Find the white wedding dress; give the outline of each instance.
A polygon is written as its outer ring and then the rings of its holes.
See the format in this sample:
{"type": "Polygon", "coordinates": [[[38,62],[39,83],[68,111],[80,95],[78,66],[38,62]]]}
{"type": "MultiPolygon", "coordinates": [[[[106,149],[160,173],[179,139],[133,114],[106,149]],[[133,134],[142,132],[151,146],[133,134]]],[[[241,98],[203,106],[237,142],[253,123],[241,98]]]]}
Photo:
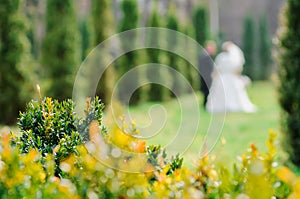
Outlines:
{"type": "Polygon", "coordinates": [[[237,112],[256,112],[256,107],[250,101],[246,91],[247,78],[240,75],[243,69],[243,66],[245,62],[243,52],[235,45],[231,43],[226,52],[222,52],[216,57],[215,64],[215,69],[212,75],[213,79],[206,107],[208,111],[214,113],[237,112]]]}

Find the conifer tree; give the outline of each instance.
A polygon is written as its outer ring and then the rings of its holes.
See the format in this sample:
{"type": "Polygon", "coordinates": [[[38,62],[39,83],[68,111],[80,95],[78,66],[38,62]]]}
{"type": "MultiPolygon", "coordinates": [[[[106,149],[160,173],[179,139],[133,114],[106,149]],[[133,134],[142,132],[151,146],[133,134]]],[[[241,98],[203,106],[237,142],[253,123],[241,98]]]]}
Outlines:
{"type": "MultiPolygon", "coordinates": [[[[121,8],[123,13],[123,17],[120,23],[119,31],[121,32],[137,28],[138,24],[138,10],[137,1],[135,0],[123,0],[122,3],[121,8]]],[[[135,64],[136,55],[134,52],[130,52],[126,54],[125,53],[124,60],[125,64],[121,66],[120,66],[119,70],[122,74],[130,70],[135,64]]],[[[136,41],[135,40],[135,36],[136,35],[132,34],[132,41],[124,40],[121,41],[123,46],[125,49],[132,45],[134,45],[136,41]]]]}
{"type": "Polygon", "coordinates": [[[281,115],[284,133],[283,134],[285,139],[284,142],[286,151],[289,153],[291,161],[298,166],[300,166],[300,92],[299,94],[300,86],[300,59],[299,55],[300,49],[300,13],[298,12],[300,8],[300,0],[288,0],[282,13],[282,23],[280,28],[279,37],[280,39],[279,44],[280,52],[279,61],[280,69],[279,73],[280,81],[280,85],[279,89],[280,97],[279,99],[282,110],[282,114],[281,115]]]}
{"type": "Polygon", "coordinates": [[[26,38],[25,27],[24,22],[21,15],[21,0],[11,0],[9,1],[0,1],[0,60],[0,123],[11,124],[15,123],[18,115],[19,111],[23,109],[25,105],[25,100],[22,95],[23,91],[23,86],[25,78],[21,70],[21,66],[23,63],[23,59],[26,52],[26,48],[30,47],[26,43],[26,38]]]}
{"type": "Polygon", "coordinates": [[[46,15],[46,34],[43,41],[42,54],[42,63],[45,69],[46,79],[49,87],[46,92],[46,96],[54,97],[61,100],[72,97],[72,91],[75,75],[80,63],[80,50],[79,30],[77,24],[73,0],[47,0],[46,15]]]}
{"type": "MultiPolygon", "coordinates": [[[[200,86],[200,81],[198,71],[195,67],[197,67],[198,66],[193,66],[192,64],[185,60],[184,59],[184,63],[186,70],[186,75],[189,82],[194,90],[198,90],[200,86]]],[[[188,25],[189,26],[184,27],[184,34],[185,34],[189,37],[194,38],[194,29],[193,27],[188,25]]],[[[188,42],[186,42],[186,44],[185,48],[189,48],[188,44],[190,43],[188,42]]]]}
{"type": "MultiPolygon", "coordinates": [[[[92,23],[93,31],[92,38],[93,36],[92,47],[94,48],[114,33],[113,28],[113,16],[111,10],[111,0],[92,0],[92,23]]],[[[115,79],[115,71],[113,65],[107,67],[107,68],[102,75],[99,81],[96,94],[101,98],[103,102],[107,104],[110,103],[111,98],[115,79]]],[[[93,71],[89,71],[91,72],[90,76],[94,79],[99,77],[93,77],[99,74],[93,74],[93,71]]],[[[108,48],[110,47],[104,46],[108,48]]],[[[100,62],[103,60],[99,60],[100,62]]]]}
{"type": "Polygon", "coordinates": [[[204,46],[205,42],[209,39],[209,22],[207,10],[205,7],[200,6],[199,8],[198,6],[194,12],[193,20],[195,31],[195,39],[200,45],[204,46]]]}
{"type": "Polygon", "coordinates": [[[245,63],[243,72],[252,79],[256,79],[258,78],[256,74],[255,63],[254,58],[255,60],[255,38],[254,40],[255,34],[254,25],[254,21],[252,17],[249,16],[245,18],[243,24],[243,33],[242,48],[244,53],[245,59],[245,63]]]}
{"type": "MultiPolygon", "coordinates": [[[[119,32],[121,32],[137,28],[138,24],[138,5],[136,0],[123,0],[121,4],[121,9],[123,14],[123,18],[121,20],[119,28],[119,32]]],[[[133,94],[134,93],[128,93],[128,88],[134,87],[140,83],[140,78],[138,73],[136,79],[129,80],[119,87],[119,96],[121,101],[128,97],[128,95],[132,94],[131,99],[131,104],[136,104],[141,100],[142,96],[141,90],[139,90],[133,94]]],[[[117,64],[117,68],[118,76],[121,77],[131,69],[135,67],[137,63],[137,52],[129,52],[122,56],[122,57],[117,64]]],[[[136,40],[136,36],[133,31],[129,38],[125,39],[124,38],[121,42],[123,48],[128,49],[135,45],[137,41],[136,40]]]]}
{"type": "Polygon", "coordinates": [[[92,37],[91,35],[92,29],[90,25],[89,20],[85,19],[80,22],[80,27],[81,45],[81,61],[83,61],[86,57],[88,55],[89,51],[92,46],[92,37]]]}
{"type": "MultiPolygon", "coordinates": [[[[200,6],[196,8],[193,15],[193,21],[195,32],[194,37],[195,35],[195,39],[204,49],[205,43],[210,37],[209,26],[209,18],[208,13],[206,7],[200,6]]],[[[192,73],[191,75],[190,73],[190,78],[193,82],[192,83],[194,88],[195,88],[200,84],[199,75],[196,73],[192,73]]],[[[195,72],[194,68],[189,71],[191,72],[195,72]]]]}
{"type": "MultiPolygon", "coordinates": [[[[185,65],[180,63],[181,58],[179,56],[172,53],[168,53],[168,65],[178,72],[179,73],[185,76],[187,76],[188,75],[185,70],[185,65]]],[[[167,19],[167,23],[166,27],[169,29],[176,31],[179,31],[179,25],[176,16],[171,12],[168,17],[167,19]]],[[[180,95],[183,94],[183,89],[184,91],[183,85],[177,80],[179,79],[173,79],[172,84],[172,88],[176,93],[180,95]]],[[[176,37],[169,37],[168,40],[169,49],[176,48],[178,48],[178,42],[176,37]]]]}
{"type": "Polygon", "coordinates": [[[261,17],[259,23],[259,44],[258,42],[259,47],[258,51],[259,57],[259,69],[260,67],[259,74],[259,79],[264,80],[268,79],[271,71],[272,56],[271,51],[271,37],[268,30],[268,24],[266,18],[267,17],[261,17]]]}
{"type": "MultiPolygon", "coordinates": [[[[169,96],[169,92],[168,89],[161,85],[152,83],[150,87],[148,95],[148,99],[151,101],[163,101],[167,100],[169,96]]],[[[155,79],[164,84],[162,79],[166,78],[167,74],[164,74],[159,65],[153,65],[148,68],[147,75],[148,79],[155,79]]],[[[161,50],[157,49],[147,49],[148,59],[149,57],[149,63],[158,64],[160,64],[160,58],[161,50]]],[[[160,27],[161,25],[158,14],[155,10],[150,17],[149,26],[152,27],[160,27]]],[[[158,46],[159,31],[152,31],[148,38],[147,37],[149,43],[150,42],[152,46],[153,45],[158,46]]]]}

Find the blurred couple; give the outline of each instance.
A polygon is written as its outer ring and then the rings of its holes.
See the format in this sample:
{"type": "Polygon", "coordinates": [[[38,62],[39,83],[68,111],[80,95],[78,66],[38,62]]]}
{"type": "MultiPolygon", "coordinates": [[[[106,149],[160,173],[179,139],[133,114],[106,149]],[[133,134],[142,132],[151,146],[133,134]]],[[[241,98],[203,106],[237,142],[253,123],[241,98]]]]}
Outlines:
{"type": "Polygon", "coordinates": [[[206,52],[199,56],[199,68],[201,76],[201,90],[204,95],[204,104],[203,104],[208,112],[216,113],[233,112],[246,112],[251,113],[257,110],[256,106],[251,102],[246,91],[246,87],[252,82],[247,76],[242,75],[243,66],[245,62],[243,53],[239,47],[229,40],[222,45],[222,52],[216,56],[214,65],[212,56],[213,57],[216,52],[216,44],[212,41],[208,41],[205,47],[206,52]]]}

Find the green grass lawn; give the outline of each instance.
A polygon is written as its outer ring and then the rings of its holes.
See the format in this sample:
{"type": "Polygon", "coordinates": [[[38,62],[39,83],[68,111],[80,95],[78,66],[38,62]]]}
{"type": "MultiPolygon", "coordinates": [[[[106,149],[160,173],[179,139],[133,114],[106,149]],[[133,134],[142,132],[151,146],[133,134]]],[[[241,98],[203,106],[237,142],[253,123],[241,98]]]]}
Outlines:
{"type": "Polygon", "coordinates": [[[254,82],[248,89],[249,96],[254,104],[258,107],[257,113],[227,113],[223,125],[221,115],[214,116],[218,120],[211,125],[212,114],[206,112],[200,105],[202,101],[202,95],[197,93],[198,105],[200,108],[200,120],[198,129],[195,133],[194,122],[198,115],[193,112],[195,108],[191,102],[194,97],[191,95],[185,96],[181,99],[190,113],[183,121],[184,125],[183,132],[177,132],[181,122],[181,111],[177,100],[173,100],[159,105],[155,103],[148,103],[135,107],[130,108],[130,117],[136,119],[137,123],[141,128],[142,135],[148,137],[147,144],[159,144],[166,147],[169,153],[174,154],[178,152],[182,153],[185,158],[185,163],[190,166],[193,160],[195,160],[199,157],[205,135],[209,126],[221,129],[221,132],[216,144],[212,151],[213,154],[217,154],[219,161],[226,164],[235,161],[237,156],[240,155],[246,151],[250,143],[254,143],[260,150],[265,151],[266,147],[265,143],[268,137],[269,130],[272,129],[276,132],[280,131],[279,110],[279,106],[277,100],[277,95],[275,86],[270,82],[254,82]],[[226,139],[226,144],[222,146],[220,137],[226,139]],[[142,129],[145,125],[149,125],[149,128],[142,129]]]}

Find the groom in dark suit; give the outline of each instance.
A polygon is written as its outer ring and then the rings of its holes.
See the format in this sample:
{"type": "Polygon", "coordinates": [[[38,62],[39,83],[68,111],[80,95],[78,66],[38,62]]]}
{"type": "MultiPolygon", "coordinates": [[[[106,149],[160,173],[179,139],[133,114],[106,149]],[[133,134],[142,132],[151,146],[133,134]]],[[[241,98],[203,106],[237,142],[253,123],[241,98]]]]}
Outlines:
{"type": "Polygon", "coordinates": [[[207,98],[209,93],[209,91],[212,81],[211,73],[213,72],[214,64],[213,60],[217,50],[216,44],[215,42],[210,40],[211,41],[207,41],[205,45],[205,51],[202,52],[199,57],[198,64],[198,68],[200,72],[200,90],[203,94],[204,97],[203,104],[204,109],[207,102],[207,98]]]}

